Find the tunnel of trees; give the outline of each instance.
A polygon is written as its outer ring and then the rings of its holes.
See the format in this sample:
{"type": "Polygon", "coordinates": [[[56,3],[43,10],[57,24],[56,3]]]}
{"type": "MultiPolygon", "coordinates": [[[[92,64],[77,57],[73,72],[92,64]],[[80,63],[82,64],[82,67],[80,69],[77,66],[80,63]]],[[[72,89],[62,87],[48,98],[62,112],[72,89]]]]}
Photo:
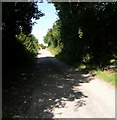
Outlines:
{"type": "MultiPolygon", "coordinates": [[[[52,28],[48,32],[43,41],[49,45],[47,46],[56,51],[56,57],[61,58],[66,60],[68,64],[78,64],[82,63],[97,68],[103,68],[109,65],[111,60],[114,59],[116,64],[117,56],[117,36],[116,38],[117,33],[116,29],[117,25],[117,2],[111,2],[113,3],[108,2],[102,3],[103,2],[88,3],[69,2],[65,3],[54,3],[56,9],[58,14],[59,18],[54,24],[52,28]]],[[[38,50],[43,46],[38,45],[38,41],[31,33],[32,27],[35,23],[32,22],[32,18],[37,19],[45,15],[38,9],[37,3],[33,2],[11,2],[7,3],[3,2],[2,5],[2,13],[3,11],[2,22],[3,56],[3,73],[5,73],[9,67],[24,65],[31,63],[33,63],[34,57],[38,52],[38,50]]]]}
{"type": "Polygon", "coordinates": [[[54,3],[60,19],[56,21],[56,22],[53,26],[53,28],[49,29],[48,33],[47,34],[44,38],[44,42],[49,44],[48,45],[51,49],[56,50],[56,57],[62,57],[62,59],[66,59],[68,64],[79,63],[77,64],[83,63],[96,68],[104,68],[104,67],[109,65],[111,59],[117,59],[117,33],[116,29],[117,25],[117,2],[110,3],[104,3],[100,2],[96,3],[76,3],[70,2],[72,3],[54,3]]]}
{"type": "MultiPolygon", "coordinates": [[[[7,114],[12,115],[6,111],[13,110],[12,105],[17,107],[15,109],[19,110],[18,106],[22,106],[22,102],[24,105],[26,98],[30,98],[33,91],[38,90],[37,87],[41,90],[41,85],[43,87],[42,92],[47,89],[44,89],[49,82],[54,82],[54,86],[57,86],[57,91],[63,89],[64,97],[66,94],[68,97],[73,95],[73,99],[77,93],[82,99],[82,95],[79,91],[74,94],[73,90],[76,85],[81,85],[78,83],[84,83],[87,78],[75,76],[73,72],[62,74],[57,74],[61,69],[56,70],[54,66],[51,61],[53,58],[48,60],[45,64],[40,62],[39,64],[34,64],[35,57],[40,49],[44,49],[47,47],[42,45],[44,44],[39,44],[37,39],[31,33],[33,25],[36,24],[32,20],[32,18],[37,20],[44,16],[43,12],[39,11],[37,3],[33,2],[2,2],[2,63],[2,76],[3,80],[2,85],[3,100],[6,100],[7,102],[3,104],[3,116],[7,117],[7,114]],[[49,61],[52,66],[52,70],[45,68],[49,61]],[[64,91],[67,91],[64,87],[66,87],[67,83],[71,84],[72,88],[68,85],[68,93],[64,91]],[[60,85],[54,79],[59,79],[60,85]],[[73,81],[78,78],[77,84],[73,81]],[[61,82],[60,81],[64,80],[62,87],[61,86],[61,82]],[[42,76],[44,76],[46,80],[41,79],[42,76]],[[72,74],[75,79],[72,78],[72,74]],[[17,100],[17,103],[13,102],[17,100]],[[44,67],[39,65],[42,64],[44,67]],[[61,80],[58,76],[60,75],[61,80]],[[55,72],[50,72],[53,70],[55,72]],[[57,75],[57,78],[54,77],[57,75]]],[[[48,30],[47,34],[44,38],[44,42],[48,44],[48,49],[54,51],[55,57],[64,62],[68,64],[74,65],[78,65],[83,64],[90,68],[95,70],[99,69],[103,70],[111,64],[114,64],[117,71],[117,68],[117,14],[117,2],[91,2],[86,3],[80,2],[69,2],[63,3],[57,2],[52,4],[54,4],[59,17],[59,19],[54,23],[52,28],[48,30]]],[[[58,94],[53,95],[60,99],[64,99],[58,94]]],[[[47,93],[50,97],[52,95],[47,93]]],[[[36,94],[33,93],[34,96],[35,98],[36,94]]],[[[49,89],[52,91],[55,89],[49,89]]],[[[57,62],[52,62],[55,64],[57,62]]],[[[46,108],[42,106],[44,109],[46,108]]],[[[12,112],[16,112],[15,110],[12,112]]],[[[56,88],[55,91],[56,94],[56,88]]],[[[36,100],[39,101],[39,99],[36,100]]]]}
{"type": "MultiPolygon", "coordinates": [[[[116,35],[117,33],[116,29],[117,25],[117,2],[109,3],[104,3],[100,2],[96,3],[80,3],[74,2],[76,3],[70,2],[72,3],[54,3],[55,6],[58,13],[59,18],[53,26],[48,32],[44,39],[45,44],[46,43],[54,49],[58,47],[58,55],[66,57],[69,62],[80,62],[89,63],[94,66],[103,67],[109,64],[111,59],[117,59],[117,40],[116,35]]],[[[44,15],[38,8],[37,3],[32,2],[26,3],[17,2],[5,3],[3,1],[2,5],[3,13],[2,23],[3,55],[3,63],[4,67],[7,66],[12,65],[26,64],[28,60],[29,64],[34,58],[38,51],[38,41],[31,33],[32,27],[34,24],[31,18],[38,19],[44,15]]]]}

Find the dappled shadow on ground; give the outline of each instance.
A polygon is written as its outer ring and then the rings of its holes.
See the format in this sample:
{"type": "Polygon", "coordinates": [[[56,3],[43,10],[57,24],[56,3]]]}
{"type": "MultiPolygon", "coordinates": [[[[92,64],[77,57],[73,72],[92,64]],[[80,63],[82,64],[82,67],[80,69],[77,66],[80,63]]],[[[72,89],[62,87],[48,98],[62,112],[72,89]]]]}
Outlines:
{"type": "Polygon", "coordinates": [[[83,92],[78,89],[78,86],[82,85],[82,83],[86,83],[91,82],[89,81],[93,79],[89,76],[87,76],[85,72],[81,71],[78,70],[73,67],[70,67],[65,65],[57,60],[53,57],[45,57],[41,58],[36,58],[35,60],[35,64],[32,66],[21,69],[18,69],[11,73],[5,78],[10,80],[9,81],[9,87],[3,87],[3,110],[5,113],[5,117],[26,118],[52,118],[61,114],[62,114],[61,110],[65,108],[70,104],[74,111],[76,111],[80,108],[78,107],[82,107],[87,104],[86,103],[85,99],[89,97],[85,95],[84,96],[83,92]],[[72,102],[76,103],[72,105],[72,102]]]}

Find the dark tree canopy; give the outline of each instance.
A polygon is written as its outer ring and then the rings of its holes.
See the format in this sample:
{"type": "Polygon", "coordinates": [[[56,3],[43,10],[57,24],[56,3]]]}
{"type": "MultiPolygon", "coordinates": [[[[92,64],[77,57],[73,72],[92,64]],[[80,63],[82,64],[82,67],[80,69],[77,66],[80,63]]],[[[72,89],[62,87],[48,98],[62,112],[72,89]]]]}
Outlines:
{"type": "MultiPolygon", "coordinates": [[[[21,32],[27,36],[27,38],[29,38],[28,35],[31,33],[32,27],[35,24],[32,22],[32,18],[34,19],[38,19],[44,15],[41,11],[38,10],[38,8],[37,3],[31,2],[3,2],[2,5],[2,25],[3,43],[3,57],[4,65],[7,66],[9,64],[13,65],[15,63],[20,64],[21,61],[24,61],[24,56],[26,55],[23,55],[24,53],[27,54],[26,49],[23,49],[23,47],[26,47],[22,44],[24,43],[19,42],[17,38],[16,39],[16,35],[20,35],[21,32]],[[20,57],[18,56],[19,54],[21,55],[20,57]]],[[[33,42],[31,42],[32,45],[33,47],[33,42]]],[[[32,36],[31,37],[33,40],[32,36]]],[[[30,54],[29,56],[31,56],[30,54]]],[[[38,43],[37,44],[38,46],[38,43]]]]}
{"type": "Polygon", "coordinates": [[[12,31],[14,27],[14,34],[18,34],[20,30],[21,30],[27,34],[31,32],[32,28],[32,26],[34,23],[32,22],[32,18],[34,19],[38,19],[43,16],[43,13],[42,12],[38,10],[37,4],[33,2],[32,3],[30,2],[27,3],[23,2],[12,2],[8,3],[3,3],[2,6],[3,12],[2,10],[3,14],[3,20],[2,18],[3,25],[3,29],[4,31],[9,28],[10,30],[12,27],[12,31]]]}
{"type": "MultiPolygon", "coordinates": [[[[93,66],[98,67],[103,67],[109,64],[111,59],[116,59],[117,57],[117,36],[116,38],[117,33],[116,29],[117,25],[117,2],[111,3],[104,3],[100,2],[96,3],[82,3],[73,2],[69,3],[54,3],[57,11],[58,11],[58,15],[60,19],[61,24],[58,24],[58,25],[60,29],[60,37],[56,39],[56,41],[53,46],[56,47],[57,40],[62,42],[63,46],[58,54],[65,56],[73,63],[73,61],[77,63],[80,62],[89,63],[93,66]]],[[[54,26],[49,32],[45,38],[44,41],[50,44],[53,40],[53,34],[55,30],[54,26]],[[49,41],[46,40],[49,35],[49,41]]]]}

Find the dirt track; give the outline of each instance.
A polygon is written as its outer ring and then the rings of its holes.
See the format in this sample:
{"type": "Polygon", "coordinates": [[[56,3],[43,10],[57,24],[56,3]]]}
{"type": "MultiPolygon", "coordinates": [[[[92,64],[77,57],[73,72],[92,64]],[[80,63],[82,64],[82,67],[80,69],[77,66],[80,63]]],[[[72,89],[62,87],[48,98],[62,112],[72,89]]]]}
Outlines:
{"type": "MultiPolygon", "coordinates": [[[[38,55],[35,62],[34,66],[24,71],[23,76],[29,83],[27,81],[27,85],[23,88],[25,98],[22,99],[23,104],[19,106],[18,110],[14,112],[15,113],[11,115],[15,118],[115,118],[115,89],[107,83],[98,79],[94,78],[86,73],[82,71],[80,71],[72,67],[66,65],[60,62],[47,51],[45,50],[41,50],[38,55]]],[[[12,111],[11,109],[8,111],[12,111]]]]}

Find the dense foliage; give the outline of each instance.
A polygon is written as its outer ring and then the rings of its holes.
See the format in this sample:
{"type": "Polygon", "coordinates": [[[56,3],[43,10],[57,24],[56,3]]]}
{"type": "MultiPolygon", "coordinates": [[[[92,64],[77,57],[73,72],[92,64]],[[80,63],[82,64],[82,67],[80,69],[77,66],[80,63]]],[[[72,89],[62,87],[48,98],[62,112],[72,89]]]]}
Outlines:
{"type": "Polygon", "coordinates": [[[38,40],[31,34],[26,35],[21,32],[19,35],[16,35],[17,41],[17,42],[20,46],[21,47],[23,48],[21,49],[22,48],[19,49],[23,51],[19,51],[17,55],[17,58],[21,58],[22,56],[23,60],[22,58],[23,62],[27,62],[27,58],[30,63],[30,60],[33,60],[34,56],[36,56],[38,52],[39,49],[38,44],[38,40]]]}
{"type": "Polygon", "coordinates": [[[43,17],[43,13],[41,13],[38,9],[37,3],[31,2],[3,2],[2,5],[2,30],[3,48],[3,65],[7,67],[10,65],[12,66],[15,65],[19,65],[23,63],[23,64],[29,62],[29,59],[33,59],[35,53],[36,55],[37,51],[37,47],[36,49],[37,44],[38,44],[36,39],[30,34],[32,29],[32,26],[35,24],[32,22],[32,18],[35,19],[39,19],[42,15],[43,17]],[[16,35],[20,37],[16,39],[16,35]],[[22,32],[23,34],[21,35],[20,33],[22,32]]]}
{"type": "Polygon", "coordinates": [[[62,47],[60,52],[58,52],[58,54],[68,58],[69,62],[76,63],[82,63],[81,62],[85,64],[87,63],[92,66],[96,67],[103,68],[109,64],[111,59],[117,59],[117,41],[116,34],[117,36],[117,31],[115,30],[117,26],[117,4],[116,2],[110,3],[104,3],[100,2],[96,3],[76,3],[70,2],[72,3],[54,3],[60,19],[59,22],[61,23],[53,26],[59,26],[57,28],[53,27],[52,30],[51,28],[45,37],[44,41],[49,44],[49,46],[57,47],[58,45],[59,40],[63,47],[62,47]]]}
{"type": "Polygon", "coordinates": [[[39,44],[38,48],[39,46],[39,49],[46,49],[46,46],[42,45],[44,44],[39,44]]]}
{"type": "Polygon", "coordinates": [[[61,21],[59,20],[58,19],[51,29],[48,30],[50,31],[48,31],[46,36],[44,38],[44,42],[48,44],[48,47],[52,47],[50,48],[55,50],[56,49],[57,50],[56,54],[60,53],[63,47],[63,45],[61,41],[60,31],[61,29],[61,21]]]}

